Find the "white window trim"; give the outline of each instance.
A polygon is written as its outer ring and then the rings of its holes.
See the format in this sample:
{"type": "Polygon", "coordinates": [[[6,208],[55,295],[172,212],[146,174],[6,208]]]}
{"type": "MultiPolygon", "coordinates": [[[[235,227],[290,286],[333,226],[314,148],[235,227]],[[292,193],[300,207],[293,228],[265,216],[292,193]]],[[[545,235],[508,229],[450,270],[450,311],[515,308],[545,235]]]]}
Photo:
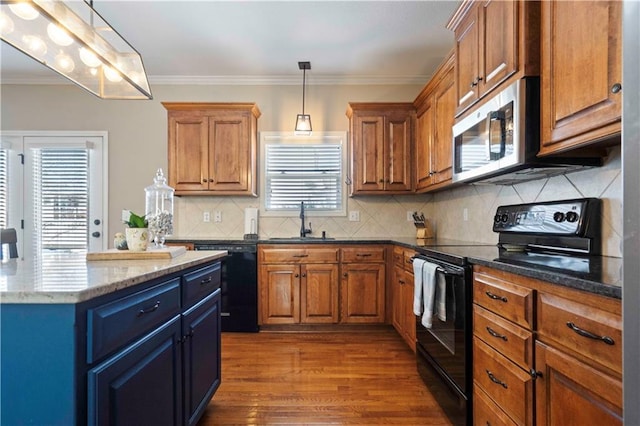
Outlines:
{"type": "Polygon", "coordinates": [[[265,206],[266,200],[266,171],[265,162],[266,158],[265,145],[268,143],[287,143],[291,144],[300,143],[320,143],[328,141],[341,144],[342,158],[342,209],[339,211],[305,211],[305,214],[310,217],[347,217],[347,188],[345,182],[347,171],[347,132],[343,131],[321,132],[314,132],[308,136],[297,135],[293,132],[264,131],[260,133],[260,166],[261,171],[260,195],[262,193],[260,205],[260,215],[264,217],[295,217],[299,215],[299,211],[279,211],[267,210],[265,206]]]}

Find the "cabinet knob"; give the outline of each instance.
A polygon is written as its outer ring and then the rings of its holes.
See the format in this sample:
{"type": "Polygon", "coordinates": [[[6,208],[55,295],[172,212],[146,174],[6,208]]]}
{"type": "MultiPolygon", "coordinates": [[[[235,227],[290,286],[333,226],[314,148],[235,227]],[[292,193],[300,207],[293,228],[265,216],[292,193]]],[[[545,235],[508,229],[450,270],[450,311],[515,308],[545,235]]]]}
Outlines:
{"type": "Polygon", "coordinates": [[[302,277],[305,278],[306,277],[306,273],[302,273],[302,277]]]}
{"type": "Polygon", "coordinates": [[[296,273],[294,276],[294,277],[298,278],[299,276],[300,275],[296,273]]]}
{"type": "Polygon", "coordinates": [[[384,183],[384,179],[380,179],[379,182],[380,183],[384,183]]]}
{"type": "Polygon", "coordinates": [[[202,182],[203,183],[207,183],[208,180],[207,179],[203,179],[202,182]]]}
{"type": "Polygon", "coordinates": [[[622,89],[622,85],[620,83],[616,83],[612,86],[611,91],[611,92],[615,94],[619,93],[622,89]]]}
{"type": "Polygon", "coordinates": [[[343,277],[345,277],[345,278],[349,275],[346,273],[347,272],[343,273],[343,277]]]}

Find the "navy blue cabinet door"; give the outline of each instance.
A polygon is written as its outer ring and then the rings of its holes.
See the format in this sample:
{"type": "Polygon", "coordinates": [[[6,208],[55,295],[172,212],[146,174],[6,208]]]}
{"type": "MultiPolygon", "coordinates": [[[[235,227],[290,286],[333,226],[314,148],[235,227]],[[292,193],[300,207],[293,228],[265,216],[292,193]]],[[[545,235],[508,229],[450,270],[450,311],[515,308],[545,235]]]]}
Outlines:
{"type": "Polygon", "coordinates": [[[88,425],[177,425],[182,423],[182,356],[180,320],[179,314],[163,325],[92,369],[88,373],[88,425]]]}
{"type": "Polygon", "coordinates": [[[221,290],[219,289],[183,314],[183,318],[184,352],[184,395],[185,405],[184,410],[185,420],[184,424],[195,425],[202,415],[208,403],[220,384],[221,378],[221,322],[220,318],[221,290]]]}

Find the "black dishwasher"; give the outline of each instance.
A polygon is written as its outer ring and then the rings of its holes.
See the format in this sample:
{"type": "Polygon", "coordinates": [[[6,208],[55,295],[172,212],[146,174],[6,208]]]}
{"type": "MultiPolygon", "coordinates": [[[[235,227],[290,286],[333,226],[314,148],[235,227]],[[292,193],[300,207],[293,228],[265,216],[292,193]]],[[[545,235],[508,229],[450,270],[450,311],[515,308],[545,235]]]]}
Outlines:
{"type": "Polygon", "coordinates": [[[255,242],[246,242],[242,241],[230,243],[194,243],[195,250],[227,250],[228,256],[222,261],[221,280],[221,332],[255,332],[259,331],[257,312],[257,246],[255,242]]]}

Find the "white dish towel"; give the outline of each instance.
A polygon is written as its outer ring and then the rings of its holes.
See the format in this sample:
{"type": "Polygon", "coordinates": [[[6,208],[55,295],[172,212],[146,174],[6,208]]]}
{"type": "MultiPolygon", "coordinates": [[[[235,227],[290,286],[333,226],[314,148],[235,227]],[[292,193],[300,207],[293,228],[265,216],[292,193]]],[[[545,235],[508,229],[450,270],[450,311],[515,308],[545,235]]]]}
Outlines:
{"type": "Polygon", "coordinates": [[[446,322],[446,280],[444,274],[439,274],[437,280],[437,292],[436,313],[441,322],[446,322]]]}
{"type": "Polygon", "coordinates": [[[417,258],[413,258],[414,284],[414,294],[413,311],[416,316],[422,315],[423,310],[422,298],[423,292],[423,267],[426,262],[424,260],[417,258]]]}
{"type": "Polygon", "coordinates": [[[424,262],[422,269],[422,313],[421,324],[426,328],[431,328],[435,301],[436,276],[436,272],[438,265],[428,262],[424,262]]]}

